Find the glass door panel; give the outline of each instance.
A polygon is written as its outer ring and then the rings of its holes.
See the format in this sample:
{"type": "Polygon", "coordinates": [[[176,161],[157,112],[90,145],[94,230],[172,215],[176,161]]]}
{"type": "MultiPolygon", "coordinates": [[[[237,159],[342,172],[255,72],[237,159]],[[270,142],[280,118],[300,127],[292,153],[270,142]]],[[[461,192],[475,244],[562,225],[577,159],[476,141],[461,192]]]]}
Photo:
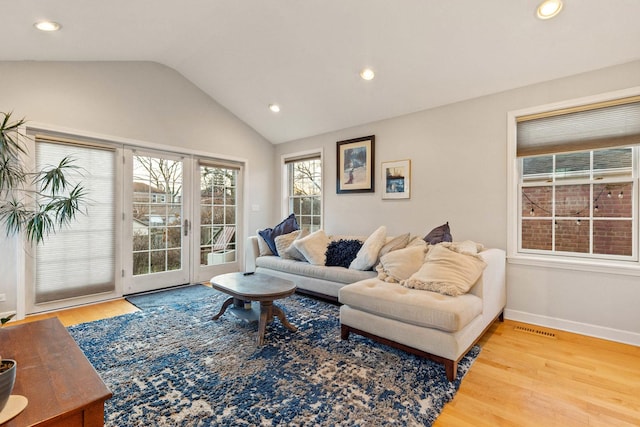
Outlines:
{"type": "Polygon", "coordinates": [[[184,173],[185,164],[182,159],[167,155],[149,154],[136,152],[131,155],[131,218],[129,226],[131,241],[131,279],[126,293],[132,293],[162,288],[189,282],[189,221],[184,202],[186,183],[184,177],[189,175],[184,173]]]}
{"type": "Polygon", "coordinates": [[[238,208],[239,168],[204,164],[200,164],[198,178],[200,185],[200,191],[198,207],[199,213],[199,244],[196,251],[199,255],[199,267],[195,274],[198,280],[208,280],[214,275],[232,271],[238,271],[239,261],[239,249],[237,241],[239,235],[238,228],[238,208]]]}

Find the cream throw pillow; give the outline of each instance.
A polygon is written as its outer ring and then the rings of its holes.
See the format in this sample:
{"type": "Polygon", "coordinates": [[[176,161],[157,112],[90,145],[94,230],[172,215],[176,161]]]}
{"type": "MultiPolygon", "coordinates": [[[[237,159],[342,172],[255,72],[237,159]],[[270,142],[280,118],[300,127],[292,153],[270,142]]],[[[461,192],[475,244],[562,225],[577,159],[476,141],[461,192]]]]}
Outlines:
{"type": "Polygon", "coordinates": [[[475,255],[484,249],[484,245],[475,242],[470,240],[468,240],[461,242],[444,242],[439,244],[450,249],[456,252],[464,254],[475,255]]]}
{"type": "Polygon", "coordinates": [[[416,246],[401,249],[387,253],[380,258],[380,263],[376,268],[378,275],[378,279],[385,281],[385,282],[398,283],[409,278],[420,269],[423,264],[425,259],[426,247],[416,246]]]}
{"type": "Polygon", "coordinates": [[[458,296],[467,293],[479,278],[486,266],[485,262],[478,256],[464,254],[453,251],[439,243],[431,248],[422,267],[408,279],[400,283],[405,287],[432,291],[451,296],[458,296]]]}
{"type": "Polygon", "coordinates": [[[297,240],[294,240],[293,244],[296,249],[300,251],[300,252],[311,265],[325,265],[326,259],[326,253],[327,247],[330,242],[330,240],[323,230],[319,230],[312,233],[307,236],[297,240]]]}
{"type": "Polygon", "coordinates": [[[381,257],[388,253],[393,251],[402,249],[406,247],[409,242],[410,238],[410,233],[406,233],[395,237],[385,243],[381,249],[379,255],[381,257]]]}
{"type": "Polygon", "coordinates": [[[309,235],[310,234],[309,230],[305,228],[306,229],[299,230],[300,232],[294,241],[285,251],[283,258],[288,259],[292,259],[302,261],[306,261],[306,259],[302,253],[297,249],[293,243],[298,240],[309,235]]]}
{"type": "Polygon", "coordinates": [[[291,258],[286,255],[286,251],[301,232],[299,229],[290,233],[277,236],[274,240],[277,251],[280,257],[284,259],[291,258]]]}
{"type": "Polygon", "coordinates": [[[415,236],[417,237],[412,238],[407,245],[407,247],[416,246],[427,247],[427,245],[426,241],[422,240],[424,239],[420,237],[415,236]]]}
{"type": "Polygon", "coordinates": [[[386,235],[387,231],[385,226],[381,226],[373,232],[365,241],[362,247],[354,260],[353,260],[348,268],[362,271],[371,269],[375,265],[378,260],[378,256],[382,247],[383,247],[386,241],[386,235]]]}

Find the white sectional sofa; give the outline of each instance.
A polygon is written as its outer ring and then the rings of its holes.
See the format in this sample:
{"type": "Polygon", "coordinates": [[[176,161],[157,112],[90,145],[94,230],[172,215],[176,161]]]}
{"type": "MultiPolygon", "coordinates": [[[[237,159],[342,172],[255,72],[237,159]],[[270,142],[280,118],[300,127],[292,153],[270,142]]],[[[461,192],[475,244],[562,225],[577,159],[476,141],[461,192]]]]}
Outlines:
{"type": "Polygon", "coordinates": [[[444,364],[447,377],[451,382],[456,378],[458,362],[478,340],[496,319],[501,319],[506,302],[505,263],[505,252],[500,249],[483,249],[476,255],[487,264],[479,278],[467,293],[457,296],[451,296],[427,290],[414,289],[379,279],[377,271],[362,271],[341,267],[329,267],[273,256],[261,256],[257,236],[251,236],[249,240],[249,255],[248,270],[292,280],[297,286],[299,292],[307,293],[340,303],[341,338],[346,340],[352,332],[394,347],[431,359],[444,364]]]}

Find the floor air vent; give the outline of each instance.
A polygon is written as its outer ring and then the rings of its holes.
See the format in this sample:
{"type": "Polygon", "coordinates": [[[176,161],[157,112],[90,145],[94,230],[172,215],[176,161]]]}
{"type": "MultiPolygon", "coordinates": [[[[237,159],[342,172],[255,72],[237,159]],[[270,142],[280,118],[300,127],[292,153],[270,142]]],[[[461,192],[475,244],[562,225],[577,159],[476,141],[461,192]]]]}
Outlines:
{"type": "Polygon", "coordinates": [[[514,330],[518,331],[532,334],[542,336],[549,338],[556,338],[556,337],[555,333],[540,330],[526,327],[519,326],[515,326],[514,330]]]}

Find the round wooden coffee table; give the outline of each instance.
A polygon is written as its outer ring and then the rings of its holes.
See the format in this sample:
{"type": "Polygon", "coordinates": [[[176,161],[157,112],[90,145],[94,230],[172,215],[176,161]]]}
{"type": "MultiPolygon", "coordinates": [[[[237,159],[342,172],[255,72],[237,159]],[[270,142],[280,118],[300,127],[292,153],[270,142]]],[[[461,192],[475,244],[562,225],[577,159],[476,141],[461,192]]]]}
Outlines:
{"type": "Polygon", "coordinates": [[[259,273],[247,275],[243,273],[228,273],[212,277],[210,281],[213,288],[231,296],[223,304],[218,314],[214,315],[213,320],[218,320],[225,312],[230,305],[234,305],[234,313],[250,321],[252,310],[246,310],[243,316],[244,301],[258,301],[260,305],[259,313],[256,313],[259,321],[257,341],[258,346],[264,345],[264,336],[267,324],[273,321],[274,316],[278,317],[283,326],[293,332],[297,331],[296,327],[289,323],[283,310],[274,304],[274,300],[282,299],[293,294],[297,286],[291,281],[259,273]]]}

